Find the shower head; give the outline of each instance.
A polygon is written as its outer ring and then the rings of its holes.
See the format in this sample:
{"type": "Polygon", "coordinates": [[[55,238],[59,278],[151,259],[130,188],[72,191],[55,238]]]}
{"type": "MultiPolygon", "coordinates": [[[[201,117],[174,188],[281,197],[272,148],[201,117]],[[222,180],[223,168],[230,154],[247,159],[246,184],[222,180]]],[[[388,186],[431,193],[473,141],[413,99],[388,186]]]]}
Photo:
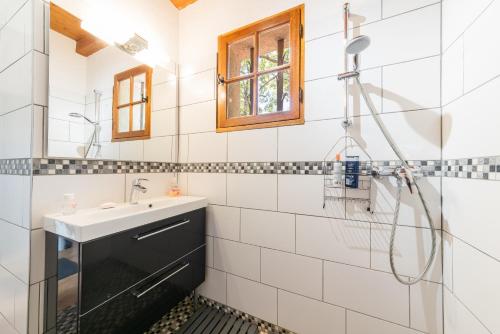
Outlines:
{"type": "Polygon", "coordinates": [[[348,54],[358,54],[365,50],[370,44],[370,39],[368,36],[364,35],[360,35],[352,39],[346,44],[345,48],[345,52],[348,54]]]}
{"type": "Polygon", "coordinates": [[[97,123],[92,121],[88,118],[82,114],[73,112],[74,113],[71,113],[67,114],[71,117],[76,118],[82,118],[89,123],[93,125],[97,125],[97,123]]]}

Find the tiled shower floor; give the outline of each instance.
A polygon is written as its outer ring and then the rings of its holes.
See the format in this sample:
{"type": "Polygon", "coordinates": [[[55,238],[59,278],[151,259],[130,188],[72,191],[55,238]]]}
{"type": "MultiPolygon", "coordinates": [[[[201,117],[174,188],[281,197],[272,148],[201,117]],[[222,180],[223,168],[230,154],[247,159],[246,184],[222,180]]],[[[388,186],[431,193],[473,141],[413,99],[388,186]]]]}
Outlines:
{"type": "Polygon", "coordinates": [[[187,297],[166,315],[151,327],[151,329],[143,334],[238,334],[294,334],[286,330],[275,327],[267,323],[251,317],[244,313],[235,312],[221,305],[202,299],[199,307],[195,310],[192,297],[187,297]]]}
{"type": "Polygon", "coordinates": [[[171,334],[175,333],[190,319],[194,312],[194,307],[191,297],[187,297],[175,307],[169,313],[164,316],[156,323],[148,331],[143,334],[171,334]]]}

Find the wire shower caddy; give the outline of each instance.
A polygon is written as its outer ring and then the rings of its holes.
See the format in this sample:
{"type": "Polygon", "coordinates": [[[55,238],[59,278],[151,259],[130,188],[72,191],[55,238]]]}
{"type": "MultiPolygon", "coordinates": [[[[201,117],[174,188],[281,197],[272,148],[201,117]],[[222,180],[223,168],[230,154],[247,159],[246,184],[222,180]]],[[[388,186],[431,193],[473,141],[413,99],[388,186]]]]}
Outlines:
{"type": "Polygon", "coordinates": [[[345,202],[356,202],[365,204],[368,212],[373,213],[371,202],[371,194],[372,178],[371,171],[373,164],[373,160],[369,154],[359,143],[356,139],[348,135],[339,138],[328,152],[323,161],[324,190],[323,199],[323,209],[328,201],[345,202]],[[345,161],[340,160],[341,166],[340,176],[334,169],[335,158],[337,153],[344,153],[345,158],[349,156],[348,152],[349,148],[353,148],[357,148],[362,152],[366,159],[360,160],[358,170],[353,172],[346,173],[346,166],[345,161]],[[346,175],[356,175],[358,178],[358,188],[351,188],[346,186],[346,175]]]}

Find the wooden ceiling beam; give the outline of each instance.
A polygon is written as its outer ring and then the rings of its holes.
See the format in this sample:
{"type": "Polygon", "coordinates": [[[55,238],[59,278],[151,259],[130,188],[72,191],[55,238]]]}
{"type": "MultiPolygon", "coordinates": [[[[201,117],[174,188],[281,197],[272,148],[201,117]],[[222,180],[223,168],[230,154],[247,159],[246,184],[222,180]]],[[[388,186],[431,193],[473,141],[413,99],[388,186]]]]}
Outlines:
{"type": "Polygon", "coordinates": [[[171,0],[172,3],[180,10],[197,1],[198,0],[171,0]]]}
{"type": "Polygon", "coordinates": [[[81,28],[81,20],[67,11],[51,2],[50,7],[50,28],[55,31],[75,41],[76,43],[76,52],[81,55],[87,57],[106,47],[108,44],[100,39],[89,33],[81,28]]]}

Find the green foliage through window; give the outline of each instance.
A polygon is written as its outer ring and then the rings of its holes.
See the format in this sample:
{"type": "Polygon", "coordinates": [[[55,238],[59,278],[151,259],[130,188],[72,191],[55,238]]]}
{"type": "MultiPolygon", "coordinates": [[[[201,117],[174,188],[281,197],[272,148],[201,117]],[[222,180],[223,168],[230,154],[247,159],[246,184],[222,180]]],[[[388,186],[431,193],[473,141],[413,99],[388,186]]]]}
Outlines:
{"type": "MultiPolygon", "coordinates": [[[[290,110],[290,77],[288,69],[281,71],[258,75],[258,114],[266,114],[286,111],[290,110]]],[[[240,91],[239,116],[248,116],[252,115],[252,108],[253,80],[241,80],[239,84],[240,91]]],[[[259,71],[265,71],[290,62],[290,49],[286,48],[283,52],[282,58],[278,60],[278,51],[274,50],[264,55],[259,55],[259,71]]],[[[252,73],[252,59],[246,58],[241,61],[240,66],[240,75],[246,75],[252,73]]]]}

